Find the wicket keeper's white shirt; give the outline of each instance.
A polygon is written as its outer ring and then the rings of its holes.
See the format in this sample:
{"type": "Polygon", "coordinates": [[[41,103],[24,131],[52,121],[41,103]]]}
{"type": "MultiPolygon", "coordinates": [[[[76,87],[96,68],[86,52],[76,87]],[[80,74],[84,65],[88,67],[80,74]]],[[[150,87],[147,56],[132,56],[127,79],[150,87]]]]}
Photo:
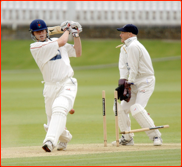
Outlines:
{"type": "Polygon", "coordinates": [[[147,50],[145,48],[137,39],[137,37],[131,37],[124,41],[125,43],[125,45],[121,47],[120,52],[119,63],[120,79],[128,79],[128,82],[131,82],[137,85],[138,84],[142,82],[146,82],[150,82],[150,79],[154,77],[154,72],[151,59],[149,54],[147,50]]]}
{"type": "Polygon", "coordinates": [[[30,46],[30,50],[43,76],[44,81],[47,82],[60,82],[64,80],[69,77],[72,77],[74,74],[74,72],[70,64],[69,56],[70,57],[76,57],[76,53],[74,47],[70,44],[66,43],[64,46],[60,47],[59,46],[56,40],[59,38],[50,38],[52,39],[45,42],[36,42],[31,44],[30,46]]]}

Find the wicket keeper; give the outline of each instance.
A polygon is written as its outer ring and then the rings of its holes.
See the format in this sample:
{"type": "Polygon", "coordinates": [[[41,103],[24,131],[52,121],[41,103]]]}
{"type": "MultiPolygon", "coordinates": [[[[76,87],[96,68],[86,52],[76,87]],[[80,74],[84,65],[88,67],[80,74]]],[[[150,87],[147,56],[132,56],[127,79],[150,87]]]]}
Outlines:
{"type": "MultiPolygon", "coordinates": [[[[154,71],[151,59],[149,54],[145,47],[137,40],[138,29],[135,25],[131,24],[127,24],[121,28],[117,28],[118,31],[120,31],[121,42],[125,44],[120,49],[119,63],[119,67],[120,77],[117,89],[118,93],[118,98],[122,101],[118,106],[118,125],[121,131],[131,131],[131,122],[130,118],[129,113],[133,116],[142,128],[146,128],[155,127],[154,121],[152,119],[149,115],[145,108],[154,90],[155,84],[155,80],[154,71]]],[[[154,146],[158,146],[162,145],[161,133],[157,130],[153,130],[145,132],[153,143],[154,146]]],[[[133,133],[129,134],[123,134],[119,140],[119,145],[134,145],[134,134],[133,133]]],[[[116,146],[116,140],[111,144],[116,146]]]]}

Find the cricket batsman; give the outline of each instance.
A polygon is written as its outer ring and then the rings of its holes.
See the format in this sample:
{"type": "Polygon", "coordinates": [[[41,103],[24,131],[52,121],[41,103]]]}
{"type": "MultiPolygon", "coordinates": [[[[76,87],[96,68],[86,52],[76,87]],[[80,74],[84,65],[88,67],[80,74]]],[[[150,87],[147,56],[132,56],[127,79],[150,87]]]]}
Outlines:
{"type": "MultiPolygon", "coordinates": [[[[127,24],[121,28],[117,28],[118,31],[120,31],[121,42],[124,43],[120,50],[119,65],[120,78],[118,83],[119,87],[115,89],[118,91],[118,98],[122,101],[118,106],[118,125],[121,131],[131,131],[131,122],[130,118],[129,113],[133,116],[142,128],[148,128],[155,127],[154,122],[145,109],[146,106],[154,90],[155,84],[155,80],[154,71],[151,59],[149,54],[145,47],[137,40],[138,29],[135,25],[131,24],[127,24]]],[[[161,133],[157,130],[146,131],[147,136],[148,134],[149,139],[153,141],[153,146],[158,146],[162,145],[161,133]]],[[[119,140],[119,145],[134,145],[134,141],[133,139],[134,133],[128,134],[123,134],[119,140]]],[[[111,144],[116,146],[116,140],[111,144]]]]}
{"type": "Polygon", "coordinates": [[[74,72],[71,66],[69,57],[80,57],[82,53],[82,49],[81,40],[78,33],[82,32],[82,26],[78,22],[68,21],[63,22],[60,27],[63,32],[62,36],[59,38],[49,38],[49,34],[47,25],[44,21],[40,19],[36,19],[31,22],[30,27],[30,32],[32,38],[35,42],[30,45],[30,49],[31,53],[41,72],[44,80],[44,87],[43,94],[45,102],[45,109],[47,117],[47,124],[44,124],[44,127],[47,132],[44,140],[42,148],[47,152],[51,152],[56,146],[58,150],[66,150],[67,144],[72,138],[72,136],[66,128],[67,115],[73,107],[75,99],[77,92],[77,82],[76,78],[73,78],[74,72]],[[69,34],[73,35],[74,39],[74,45],[69,44],[67,43],[69,34]]]}

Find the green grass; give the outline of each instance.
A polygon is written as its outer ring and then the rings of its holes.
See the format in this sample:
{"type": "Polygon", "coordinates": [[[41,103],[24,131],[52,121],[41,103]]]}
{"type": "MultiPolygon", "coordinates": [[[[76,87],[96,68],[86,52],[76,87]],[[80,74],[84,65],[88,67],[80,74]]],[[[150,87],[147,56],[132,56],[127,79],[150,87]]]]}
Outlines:
{"type": "MultiPolygon", "coordinates": [[[[9,51],[4,51],[7,46],[16,47],[11,41],[2,41],[2,67],[1,78],[1,148],[27,146],[41,146],[46,133],[43,128],[43,124],[46,123],[46,118],[44,106],[44,100],[42,94],[43,84],[41,84],[42,78],[39,70],[25,70],[28,69],[38,69],[28,50],[25,52],[9,49],[9,51]],[[27,61],[21,60],[23,56],[27,61]],[[8,58],[3,56],[9,54],[8,58]],[[11,69],[20,69],[14,71],[11,69]],[[7,71],[9,69],[12,71],[7,71]]],[[[74,107],[77,112],[73,115],[68,114],[67,127],[74,136],[70,144],[76,144],[103,143],[102,103],[101,96],[102,90],[106,90],[107,133],[109,143],[115,140],[115,121],[114,114],[112,110],[114,89],[117,85],[119,74],[118,67],[108,67],[110,68],[75,70],[75,77],[78,81],[78,92],[74,107]]],[[[150,114],[156,125],[162,125],[169,124],[171,128],[161,129],[162,136],[164,143],[181,143],[181,62],[178,60],[170,60],[172,61],[156,62],[153,63],[156,79],[156,85],[155,90],[149,101],[146,109],[150,114]]],[[[180,154],[181,150],[177,149],[175,150],[162,150],[150,151],[128,152],[81,155],[71,155],[56,157],[18,158],[0,159],[3,166],[7,165],[11,166],[16,165],[20,166],[25,165],[41,165],[46,166],[61,165],[73,165],[78,166],[89,165],[93,166],[97,165],[102,166],[106,165],[115,166],[146,166],[150,165],[157,166],[172,166],[181,164],[180,154]]],[[[73,64],[80,66],[94,64],[108,64],[110,58],[110,63],[117,63],[119,51],[115,47],[119,42],[114,40],[109,44],[112,45],[113,50],[108,49],[109,41],[95,41],[82,41],[84,53],[82,57],[78,58],[77,63],[73,57],[73,64]],[[102,54],[102,49],[98,46],[104,43],[104,47],[109,51],[102,54]],[[90,47],[95,48],[95,52],[91,52],[90,47]],[[106,59],[103,58],[106,54],[106,59]],[[108,55],[114,55],[111,57],[108,55]]],[[[153,42],[153,53],[156,52],[154,58],[173,56],[165,51],[163,52],[157,49],[162,48],[168,50],[173,50],[174,57],[180,55],[180,48],[179,43],[175,43],[175,46],[169,44],[173,49],[166,47],[166,42],[160,40],[158,45],[154,45],[153,41],[141,41],[149,47],[153,42]],[[157,50],[160,54],[157,55],[157,50]]],[[[142,132],[135,134],[135,143],[151,143],[146,134],[142,132]]],[[[132,129],[136,129],[140,128],[137,122],[131,117],[132,125],[132,129]]],[[[15,41],[16,44],[23,42],[21,41],[15,41]]],[[[25,43],[30,43],[30,41],[22,41],[25,43]]],[[[25,49],[28,46],[24,45],[25,49]]]]}
{"type": "MultiPolygon", "coordinates": [[[[82,43],[83,53],[82,57],[74,59],[71,62],[72,66],[95,65],[104,64],[117,63],[119,59],[118,55],[119,57],[120,48],[114,48],[121,43],[119,37],[118,40],[108,40],[110,39],[102,40],[82,40],[82,43]]],[[[31,40],[24,40],[10,41],[2,40],[1,45],[1,69],[3,70],[7,70],[12,69],[10,70],[21,69],[36,69],[38,68],[31,55],[30,50],[30,44],[34,42],[31,40]]],[[[177,56],[181,55],[181,53],[180,49],[181,45],[180,41],[176,41],[172,42],[160,40],[140,40],[141,43],[145,45],[151,56],[151,58],[177,56]]]]}
{"type": "Polygon", "coordinates": [[[180,150],[168,150],[164,152],[164,150],[160,150],[158,151],[148,151],[130,152],[126,152],[98,154],[76,155],[48,157],[26,158],[18,158],[16,159],[16,163],[14,159],[2,159],[2,163],[3,165],[6,161],[6,165],[10,166],[14,165],[15,166],[43,166],[41,165],[48,166],[180,166],[179,161],[181,157],[181,153],[180,150]],[[171,156],[165,156],[167,155],[165,154],[169,155],[171,156]]]}

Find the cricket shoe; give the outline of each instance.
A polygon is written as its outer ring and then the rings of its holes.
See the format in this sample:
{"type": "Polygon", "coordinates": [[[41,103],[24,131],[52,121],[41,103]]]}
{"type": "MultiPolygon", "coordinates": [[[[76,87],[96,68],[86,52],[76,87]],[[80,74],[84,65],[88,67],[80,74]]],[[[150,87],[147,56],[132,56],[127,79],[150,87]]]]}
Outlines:
{"type": "MultiPolygon", "coordinates": [[[[119,139],[119,145],[132,146],[134,145],[134,141],[132,137],[130,140],[125,140],[124,136],[120,136],[122,137],[119,139]]],[[[112,144],[114,146],[116,146],[116,141],[113,141],[112,144]]]]}
{"type": "Polygon", "coordinates": [[[60,151],[62,150],[65,151],[67,147],[67,143],[61,142],[59,142],[57,146],[57,150],[60,151]]]}
{"type": "Polygon", "coordinates": [[[45,142],[45,144],[41,147],[47,152],[51,152],[53,149],[53,145],[51,141],[49,141],[45,142]]]}
{"type": "Polygon", "coordinates": [[[154,141],[153,145],[156,146],[161,146],[162,145],[162,141],[161,137],[154,137],[154,138],[153,142],[154,141]]]}

